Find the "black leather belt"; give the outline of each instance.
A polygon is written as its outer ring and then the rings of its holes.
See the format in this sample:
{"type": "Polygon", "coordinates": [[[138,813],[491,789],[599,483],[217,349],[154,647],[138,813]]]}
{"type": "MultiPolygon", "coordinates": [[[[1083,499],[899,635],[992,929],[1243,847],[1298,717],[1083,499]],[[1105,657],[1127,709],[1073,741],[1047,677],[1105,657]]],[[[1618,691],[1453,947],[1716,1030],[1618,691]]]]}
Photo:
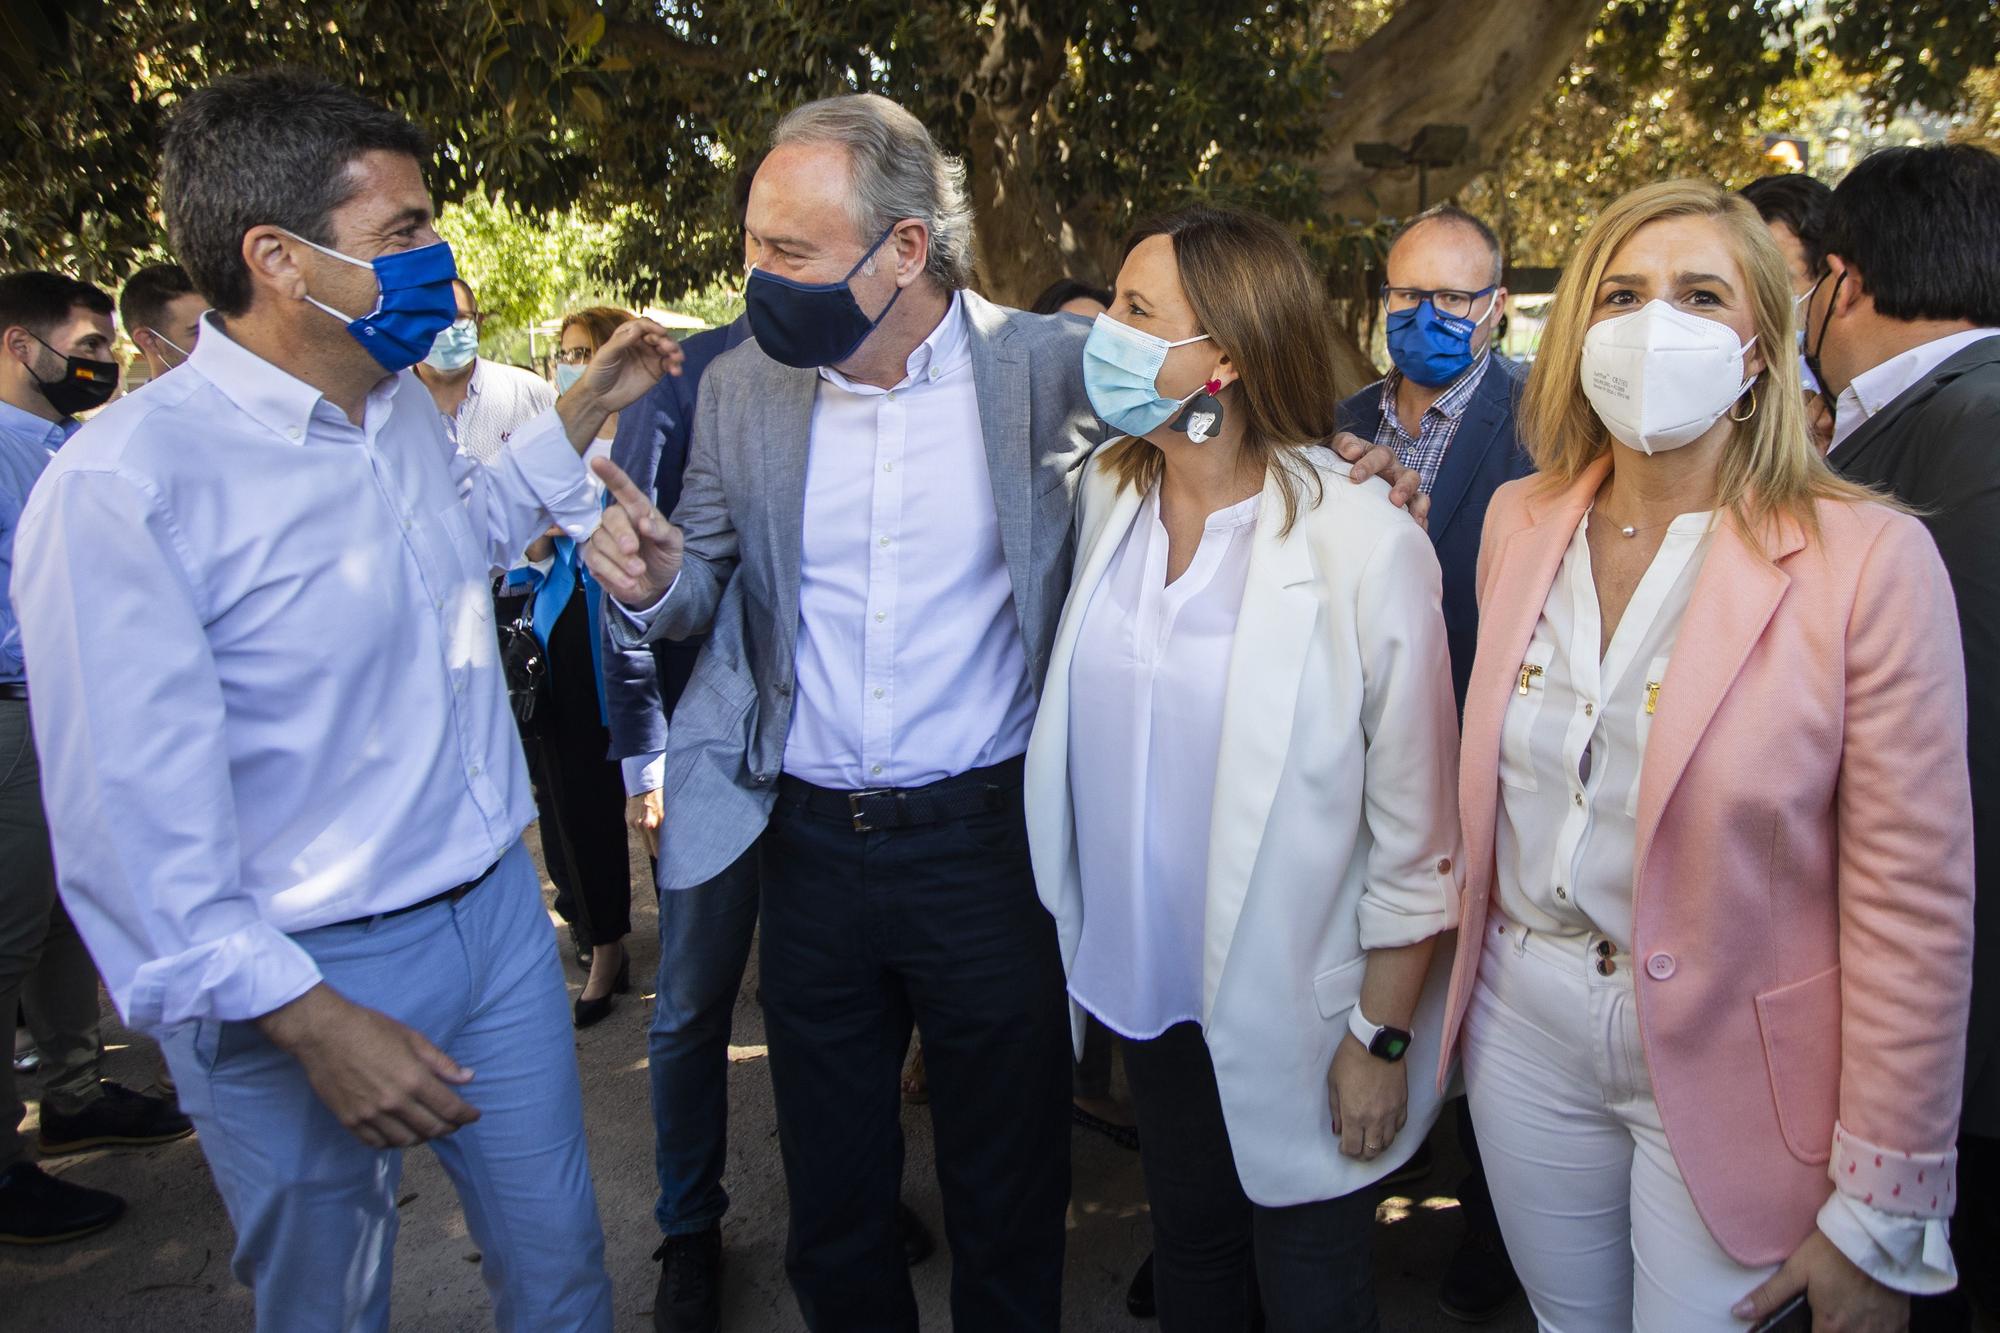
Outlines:
{"type": "Polygon", "coordinates": [[[886,788],[851,791],[821,787],[789,775],[780,775],[778,793],[781,801],[793,804],[816,816],[850,823],[854,832],[861,833],[938,823],[975,814],[1003,812],[1020,808],[1025,758],[1019,757],[915,788],[886,788]]]}
{"type": "Polygon", "coordinates": [[[26,702],[29,698],[28,686],[24,683],[18,682],[0,683],[0,700],[9,700],[26,702]]]}
{"type": "Polygon", "coordinates": [[[476,877],[431,897],[394,909],[357,919],[364,922],[385,920],[418,911],[428,907],[461,900],[482,883],[496,870],[499,864],[498,859],[476,877]]]}

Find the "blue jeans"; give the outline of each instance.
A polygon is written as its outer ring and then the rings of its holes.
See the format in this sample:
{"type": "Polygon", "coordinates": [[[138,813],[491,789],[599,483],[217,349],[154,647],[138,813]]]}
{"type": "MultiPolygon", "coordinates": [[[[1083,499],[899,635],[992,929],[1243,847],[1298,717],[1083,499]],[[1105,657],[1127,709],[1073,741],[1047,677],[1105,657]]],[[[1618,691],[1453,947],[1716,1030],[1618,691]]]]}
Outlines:
{"type": "MultiPolygon", "coordinates": [[[[392,917],[329,926],[295,935],[335,991],[413,1027],[476,1075],[459,1093],[482,1113],[480,1120],[430,1144],[457,1188],[501,1330],[610,1330],[612,1318],[601,1227],[586,1155],[579,1080],[562,971],[530,858],[518,842],[483,883],[461,898],[392,917]]],[[[236,1230],[233,1274],[255,1290],[258,1326],[265,1333],[387,1328],[402,1153],[369,1148],[342,1127],[313,1091],[299,1062],[267,1041],[253,1022],[203,1020],[174,1029],[165,1043],[183,1108],[197,1123],[199,1139],[236,1230]]]]}
{"type": "Polygon", "coordinates": [[[729,1204],[722,1182],[726,1156],[728,1046],[735,1004],[758,915],[758,873],[754,849],[713,879],[689,889],[662,891],[659,896],[660,963],[655,1010],[649,1034],[649,1065],[656,1131],[655,1153],[659,1192],[655,1215],[662,1233],[669,1236],[696,1233],[718,1225],[729,1204]]]}

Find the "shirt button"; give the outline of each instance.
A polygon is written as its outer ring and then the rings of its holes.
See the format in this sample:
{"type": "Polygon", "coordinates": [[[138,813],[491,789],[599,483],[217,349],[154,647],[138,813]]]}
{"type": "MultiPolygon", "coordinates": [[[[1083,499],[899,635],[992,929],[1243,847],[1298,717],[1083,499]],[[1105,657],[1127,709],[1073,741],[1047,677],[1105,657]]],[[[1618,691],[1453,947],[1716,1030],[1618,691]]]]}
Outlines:
{"type": "Polygon", "coordinates": [[[1442,858],[1437,862],[1436,869],[1437,873],[1442,874],[1449,874],[1452,869],[1452,861],[1448,858],[1442,858]]]}
{"type": "Polygon", "coordinates": [[[1655,980],[1666,980],[1673,976],[1676,970],[1676,961],[1670,953],[1656,952],[1648,958],[1646,966],[1648,974],[1655,980]]]}
{"type": "Polygon", "coordinates": [[[437,610],[443,610],[445,605],[444,599],[440,598],[435,600],[434,605],[437,610]]]}
{"type": "Polygon", "coordinates": [[[1587,717],[1594,715],[1594,704],[1586,701],[1583,705],[1583,711],[1587,717]]]}
{"type": "Polygon", "coordinates": [[[895,392],[891,390],[884,393],[885,402],[892,403],[895,401],[895,392]]]}
{"type": "Polygon", "coordinates": [[[779,681],[776,686],[776,691],[779,696],[784,697],[788,697],[791,693],[792,687],[789,681],[779,681]]]}
{"type": "Polygon", "coordinates": [[[891,544],[891,538],[885,535],[879,538],[879,545],[885,548],[891,544]]]}
{"type": "Polygon", "coordinates": [[[762,772],[753,773],[753,785],[764,785],[768,780],[767,775],[762,772]]]}
{"type": "Polygon", "coordinates": [[[879,623],[886,620],[886,612],[879,611],[875,613],[875,620],[879,623]]]}
{"type": "Polygon", "coordinates": [[[878,764],[872,766],[871,771],[872,775],[879,776],[883,773],[883,767],[878,764]]]}
{"type": "Polygon", "coordinates": [[[480,776],[482,770],[480,766],[476,764],[471,766],[468,771],[470,777],[476,778],[480,776]]]}
{"type": "Polygon", "coordinates": [[[287,429],[286,433],[289,439],[298,440],[301,436],[301,429],[295,426],[287,429]]]}
{"type": "Polygon", "coordinates": [[[1559,886],[1555,890],[1555,895],[1557,899],[1567,901],[1567,896],[1566,891],[1563,887],[1559,886]]]}
{"type": "Polygon", "coordinates": [[[1596,968],[1600,975],[1607,976],[1613,975],[1616,970],[1616,964],[1609,958],[1600,958],[1597,963],[1596,968]]]}
{"type": "Polygon", "coordinates": [[[892,473],[894,470],[894,466],[893,462],[885,462],[883,465],[883,471],[886,473],[892,473]]]}
{"type": "Polygon", "coordinates": [[[885,698],[885,691],[879,687],[873,690],[873,697],[878,700],[885,698]]]}
{"type": "Polygon", "coordinates": [[[1573,793],[1573,801],[1574,805],[1580,808],[1584,805],[1584,798],[1581,792],[1573,793]]]}

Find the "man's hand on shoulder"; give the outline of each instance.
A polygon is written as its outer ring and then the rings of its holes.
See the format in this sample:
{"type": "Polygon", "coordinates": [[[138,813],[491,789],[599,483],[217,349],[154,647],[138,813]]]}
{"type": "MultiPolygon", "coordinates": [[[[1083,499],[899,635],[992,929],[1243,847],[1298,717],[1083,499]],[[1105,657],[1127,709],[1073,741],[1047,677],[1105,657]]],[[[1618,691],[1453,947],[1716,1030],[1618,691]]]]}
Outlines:
{"type": "Polygon", "coordinates": [[[1395,452],[1386,446],[1373,443],[1349,432],[1342,431],[1331,442],[1332,451],[1351,465],[1349,480],[1357,485],[1377,475],[1390,485],[1390,501],[1405,510],[1426,530],[1431,497],[1420,492],[1421,475],[1415,470],[1401,467],[1395,452]]]}
{"type": "Polygon", "coordinates": [[[656,604],[673,583],[681,568],[683,535],[621,469],[607,459],[596,459],[590,464],[608,488],[612,502],[604,510],[602,520],[584,548],[586,562],[591,572],[618,602],[638,611],[656,604]]]}
{"type": "Polygon", "coordinates": [[[301,1062],[316,1095],[353,1135],[372,1148],[406,1147],[445,1136],[478,1119],[481,1113],[458,1095],[453,1086],[470,1083],[475,1071],[464,1069],[417,1031],[375,1010],[350,1002],[323,981],[296,999],[254,1020],[271,1042],[301,1062]]]}

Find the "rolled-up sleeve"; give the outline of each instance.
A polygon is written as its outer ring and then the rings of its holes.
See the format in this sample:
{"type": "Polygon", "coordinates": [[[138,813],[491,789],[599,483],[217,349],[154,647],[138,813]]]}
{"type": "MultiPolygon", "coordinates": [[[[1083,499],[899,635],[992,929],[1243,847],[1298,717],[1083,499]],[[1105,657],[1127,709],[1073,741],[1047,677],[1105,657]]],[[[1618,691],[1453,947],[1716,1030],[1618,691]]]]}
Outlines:
{"type": "Polygon", "coordinates": [[[1367,741],[1362,800],[1371,840],[1364,891],[1359,908],[1359,940],[1364,949],[1393,948],[1415,943],[1457,925],[1463,860],[1456,802],[1457,740],[1456,714],[1441,603],[1441,574],[1430,541],[1414,523],[1404,523],[1376,544],[1361,574],[1356,620],[1363,675],[1362,727],[1367,741]]]}
{"type": "Polygon", "coordinates": [[[46,478],[31,500],[20,530],[12,590],[28,659],[33,723],[62,898],[91,951],[119,1012],[135,1027],[157,1029],[197,1018],[250,1019],[290,1001],[318,983],[319,971],[302,947],[267,922],[241,888],[239,844],[227,751],[222,687],[204,630],[204,606],[185,546],[157,498],[142,484],[114,473],[80,470],[46,478]]]}

